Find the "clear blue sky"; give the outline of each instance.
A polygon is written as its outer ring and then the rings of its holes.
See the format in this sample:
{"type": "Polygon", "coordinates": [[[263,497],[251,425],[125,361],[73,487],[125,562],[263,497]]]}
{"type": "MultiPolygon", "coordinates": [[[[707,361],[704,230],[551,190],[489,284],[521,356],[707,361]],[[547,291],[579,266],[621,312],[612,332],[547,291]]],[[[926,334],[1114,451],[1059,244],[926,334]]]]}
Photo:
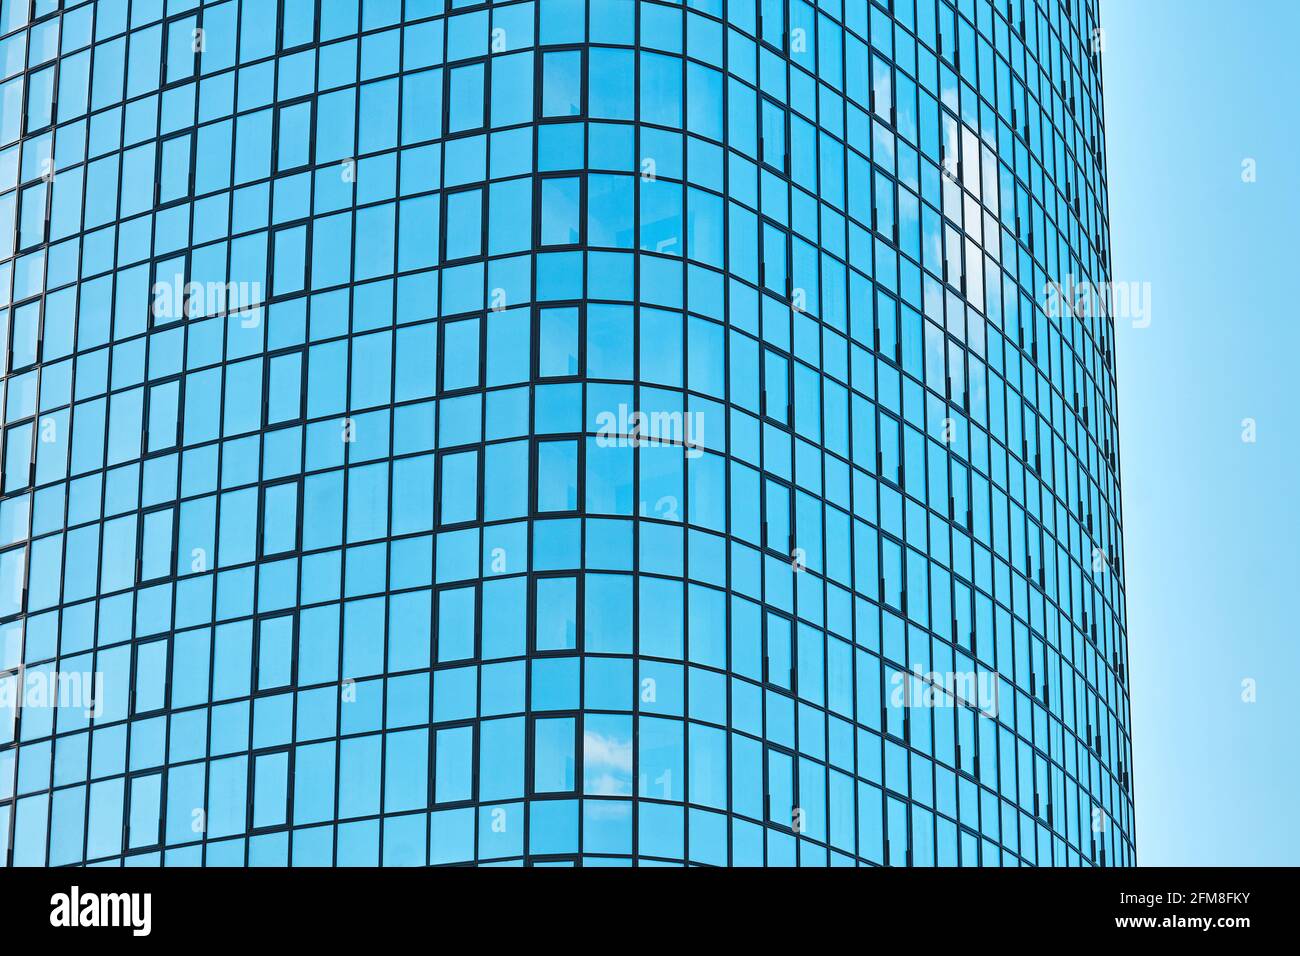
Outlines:
{"type": "Polygon", "coordinates": [[[1293,0],[1100,0],[1106,46],[1103,55],[1114,279],[1151,283],[1151,326],[1117,325],[1117,355],[1139,865],[1300,864],[1300,497],[1300,296],[1297,291],[1300,215],[1300,132],[1295,105],[1300,5],[1293,0]],[[1242,182],[1243,160],[1255,160],[1256,182],[1242,182]],[[1256,681],[1256,703],[1241,700],[1245,679],[1256,681]],[[1247,417],[1256,422],[1256,442],[1241,440],[1247,417]]]}

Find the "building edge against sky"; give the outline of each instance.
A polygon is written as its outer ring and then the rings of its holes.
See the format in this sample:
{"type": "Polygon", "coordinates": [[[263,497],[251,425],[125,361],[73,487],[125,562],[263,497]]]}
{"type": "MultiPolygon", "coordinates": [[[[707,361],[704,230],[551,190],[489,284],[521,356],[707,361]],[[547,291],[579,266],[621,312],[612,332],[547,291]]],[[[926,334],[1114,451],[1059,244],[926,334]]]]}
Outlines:
{"type": "Polygon", "coordinates": [[[0,531],[0,859],[11,865],[236,865],[330,864],[1131,865],[1133,820],[1111,309],[1097,12],[1091,0],[689,0],[522,0],[489,4],[438,0],[2,2],[0,11],[0,312],[7,333],[0,531]]]}

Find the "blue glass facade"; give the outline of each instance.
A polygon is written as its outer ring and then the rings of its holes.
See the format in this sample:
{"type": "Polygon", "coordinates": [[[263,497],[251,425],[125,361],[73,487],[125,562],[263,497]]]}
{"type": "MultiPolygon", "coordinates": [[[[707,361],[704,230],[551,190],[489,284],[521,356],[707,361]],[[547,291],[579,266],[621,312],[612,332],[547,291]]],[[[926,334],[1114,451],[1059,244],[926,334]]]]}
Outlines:
{"type": "Polygon", "coordinates": [[[1133,863],[1133,822],[1111,320],[1050,306],[1051,284],[1109,277],[1097,14],[1093,0],[319,0],[2,0],[0,11],[0,321],[6,331],[0,555],[0,860],[12,865],[701,864],[736,865],[1088,865],[1133,863]]]}

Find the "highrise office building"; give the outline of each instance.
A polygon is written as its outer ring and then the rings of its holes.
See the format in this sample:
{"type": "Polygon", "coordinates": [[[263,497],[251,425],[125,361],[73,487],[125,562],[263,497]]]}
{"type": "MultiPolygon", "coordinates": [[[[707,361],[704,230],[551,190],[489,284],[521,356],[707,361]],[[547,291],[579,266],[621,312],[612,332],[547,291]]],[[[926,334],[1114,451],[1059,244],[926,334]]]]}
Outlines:
{"type": "Polygon", "coordinates": [[[12,865],[701,864],[740,865],[1096,865],[1134,862],[1112,320],[1053,292],[1110,278],[1096,0],[2,0],[0,10],[0,320],[5,332],[0,553],[0,860],[12,865]]]}

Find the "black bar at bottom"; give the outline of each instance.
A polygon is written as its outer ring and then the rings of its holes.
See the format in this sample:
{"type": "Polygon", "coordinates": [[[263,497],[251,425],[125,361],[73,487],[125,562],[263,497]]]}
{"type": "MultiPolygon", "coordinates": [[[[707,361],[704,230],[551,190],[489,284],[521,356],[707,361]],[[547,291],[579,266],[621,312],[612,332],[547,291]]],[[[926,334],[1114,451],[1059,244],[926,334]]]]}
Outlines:
{"type": "Polygon", "coordinates": [[[486,943],[517,933],[542,945],[621,940],[664,933],[664,943],[698,925],[733,938],[786,930],[850,943],[849,952],[868,952],[881,937],[912,936],[919,945],[995,945],[1045,931],[1061,942],[1101,934],[1163,936],[1184,942],[1193,934],[1222,946],[1256,930],[1284,931],[1295,922],[1292,869],[940,870],[791,870],[529,869],[330,870],[106,869],[0,870],[0,937],[9,943],[30,933],[152,939],[173,942],[279,942],[336,945],[350,939],[398,938],[401,933],[459,949],[477,935],[486,943]]]}

